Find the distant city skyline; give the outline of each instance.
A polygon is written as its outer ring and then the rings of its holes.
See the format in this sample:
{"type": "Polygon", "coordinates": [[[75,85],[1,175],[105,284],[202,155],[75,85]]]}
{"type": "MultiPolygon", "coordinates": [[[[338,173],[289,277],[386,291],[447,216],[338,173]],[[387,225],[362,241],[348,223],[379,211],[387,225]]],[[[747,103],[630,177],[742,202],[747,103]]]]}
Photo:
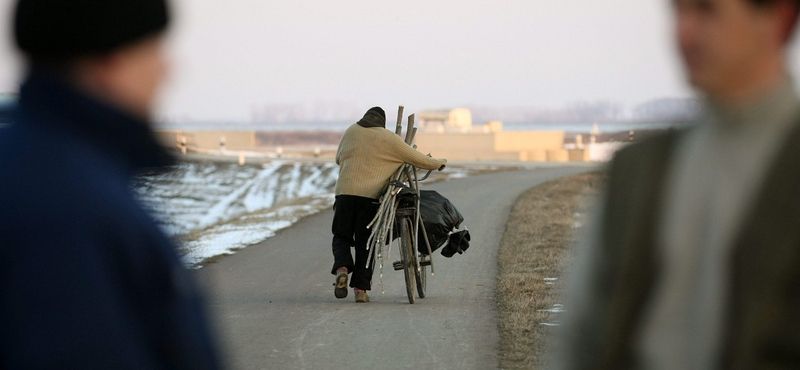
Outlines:
{"type": "MultiPolygon", "coordinates": [[[[365,109],[377,104],[392,112],[402,103],[410,112],[435,108],[471,107],[477,112],[494,110],[510,114],[515,110],[561,112],[574,110],[577,106],[611,104],[622,117],[633,118],[637,105],[660,99],[681,99],[693,96],[682,76],[671,38],[669,1],[592,0],[563,0],[556,2],[477,1],[408,0],[401,3],[378,0],[366,3],[357,0],[285,2],[174,0],[173,5],[177,15],[169,40],[173,65],[171,78],[162,94],[156,116],[160,120],[180,122],[259,122],[259,115],[288,116],[298,107],[327,107],[316,112],[321,116],[357,118],[365,109]]],[[[10,42],[11,10],[13,0],[0,3],[0,93],[15,91],[22,72],[10,42]]]]}
{"type": "MultiPolygon", "coordinates": [[[[501,107],[478,105],[443,107],[427,107],[418,111],[406,111],[406,114],[417,113],[427,110],[461,108],[467,108],[471,111],[475,125],[497,120],[512,123],[570,123],[574,122],[665,121],[682,121],[692,118],[696,113],[697,104],[695,98],[663,98],[646,102],[633,107],[625,107],[618,103],[607,101],[579,102],[560,107],[509,106],[501,107]]],[[[281,124],[304,123],[346,122],[362,115],[366,108],[354,102],[344,102],[334,103],[317,102],[313,103],[275,104],[253,105],[249,124],[281,124]]],[[[384,107],[390,122],[394,120],[397,107],[384,107]]],[[[178,125],[181,119],[164,119],[178,125]]]]}

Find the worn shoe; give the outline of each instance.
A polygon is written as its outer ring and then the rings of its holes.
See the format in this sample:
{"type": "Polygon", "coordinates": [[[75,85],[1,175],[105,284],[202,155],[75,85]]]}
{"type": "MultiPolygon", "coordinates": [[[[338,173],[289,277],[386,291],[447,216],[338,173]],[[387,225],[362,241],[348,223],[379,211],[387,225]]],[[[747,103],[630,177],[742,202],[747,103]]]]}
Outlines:
{"type": "Polygon", "coordinates": [[[358,303],[365,303],[370,301],[370,299],[366,291],[360,290],[355,290],[355,301],[358,303]]]}
{"type": "Polygon", "coordinates": [[[335,289],[334,290],[335,297],[339,299],[346,298],[348,294],[347,283],[348,278],[348,274],[346,270],[339,270],[336,275],[336,279],[334,285],[335,289]]]}

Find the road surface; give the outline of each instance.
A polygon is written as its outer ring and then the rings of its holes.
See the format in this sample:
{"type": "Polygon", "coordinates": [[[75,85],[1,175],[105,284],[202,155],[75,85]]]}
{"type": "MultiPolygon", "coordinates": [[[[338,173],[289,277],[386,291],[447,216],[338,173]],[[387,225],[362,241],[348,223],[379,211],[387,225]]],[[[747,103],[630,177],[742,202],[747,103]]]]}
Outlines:
{"type": "Polygon", "coordinates": [[[379,270],[375,273],[370,304],[355,304],[352,290],[346,299],[338,300],[333,296],[333,287],[330,222],[333,214],[328,211],[309,217],[262,243],[237,252],[201,269],[198,274],[209,291],[209,302],[231,369],[497,369],[498,334],[494,300],[496,272],[496,254],[509,212],[515,201],[524,191],[540,183],[563,176],[587,171],[592,167],[570,166],[561,168],[548,167],[541,169],[487,174],[426,185],[426,189],[436,190],[452,201],[463,215],[472,236],[471,248],[464,254],[448,259],[435,252],[436,275],[428,278],[427,297],[410,306],[407,300],[402,271],[393,271],[390,264],[384,267],[383,290],[379,270]]]}

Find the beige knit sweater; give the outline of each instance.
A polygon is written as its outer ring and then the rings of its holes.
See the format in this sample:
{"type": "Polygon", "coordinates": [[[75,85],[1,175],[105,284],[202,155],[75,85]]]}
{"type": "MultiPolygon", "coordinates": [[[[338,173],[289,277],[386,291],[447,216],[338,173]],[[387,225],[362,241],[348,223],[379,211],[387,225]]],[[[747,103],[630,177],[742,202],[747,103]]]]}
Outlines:
{"type": "Polygon", "coordinates": [[[338,147],[336,158],[336,162],[340,167],[339,177],[335,189],[335,195],[351,195],[377,199],[395,173],[405,162],[426,170],[435,170],[448,163],[445,159],[432,158],[425,155],[409,146],[396,134],[384,128],[376,127],[366,128],[353,123],[346,131],[338,147]]]}

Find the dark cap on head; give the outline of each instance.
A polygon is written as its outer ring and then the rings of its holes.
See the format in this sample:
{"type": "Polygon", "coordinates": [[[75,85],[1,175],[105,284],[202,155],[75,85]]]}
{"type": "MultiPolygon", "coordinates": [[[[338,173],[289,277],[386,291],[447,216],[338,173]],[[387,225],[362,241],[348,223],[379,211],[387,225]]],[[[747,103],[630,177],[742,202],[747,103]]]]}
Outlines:
{"type": "Polygon", "coordinates": [[[368,109],[363,118],[357,123],[363,127],[385,127],[386,121],[385,113],[383,109],[379,107],[375,107],[368,109]]]}
{"type": "Polygon", "coordinates": [[[15,11],[14,26],[14,33],[16,44],[25,55],[32,59],[55,59],[104,54],[147,37],[165,31],[169,21],[169,14],[166,0],[18,0],[15,11]]]}
{"type": "Polygon", "coordinates": [[[374,107],[373,107],[368,110],[367,113],[371,113],[369,112],[375,113],[379,115],[385,119],[385,114],[384,110],[380,107],[376,107],[378,106],[374,107]]]}

